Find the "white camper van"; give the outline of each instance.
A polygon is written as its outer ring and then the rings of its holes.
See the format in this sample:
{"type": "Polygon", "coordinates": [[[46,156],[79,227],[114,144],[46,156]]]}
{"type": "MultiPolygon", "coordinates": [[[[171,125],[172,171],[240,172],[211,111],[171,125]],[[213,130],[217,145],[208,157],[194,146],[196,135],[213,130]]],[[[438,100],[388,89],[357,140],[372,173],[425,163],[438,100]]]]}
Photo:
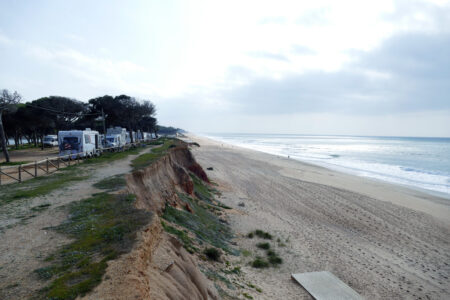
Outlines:
{"type": "Polygon", "coordinates": [[[106,140],[106,146],[107,148],[112,147],[121,147],[125,145],[126,143],[126,129],[124,128],[119,127],[115,127],[113,128],[109,128],[107,129],[106,140]]]}
{"type": "Polygon", "coordinates": [[[58,136],[59,146],[60,152],[60,156],[71,155],[70,158],[75,159],[78,155],[81,157],[90,157],[100,154],[100,142],[99,133],[88,128],[85,130],[81,130],[59,131],[58,136]]]}
{"type": "Polygon", "coordinates": [[[57,135],[45,135],[43,141],[44,146],[50,147],[57,146],[58,146],[58,139],[57,135]]]}

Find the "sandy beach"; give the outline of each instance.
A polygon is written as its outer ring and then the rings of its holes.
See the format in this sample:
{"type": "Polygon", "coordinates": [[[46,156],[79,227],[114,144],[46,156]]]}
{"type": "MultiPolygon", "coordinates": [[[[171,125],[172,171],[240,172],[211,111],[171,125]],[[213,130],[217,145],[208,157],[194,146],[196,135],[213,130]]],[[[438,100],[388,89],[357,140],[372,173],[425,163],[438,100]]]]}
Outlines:
{"type": "Polygon", "coordinates": [[[291,273],[298,273],[327,270],[331,272],[367,299],[450,299],[450,209],[448,200],[403,187],[341,173],[289,159],[224,144],[189,134],[190,139],[199,143],[199,148],[194,147],[193,152],[198,162],[205,168],[212,167],[207,174],[215,182],[222,193],[220,201],[236,210],[229,215],[231,225],[237,236],[235,242],[241,250],[248,249],[253,241],[246,237],[247,233],[256,229],[262,229],[276,236],[285,244],[277,248],[284,261],[280,268],[255,269],[247,265],[242,268],[246,277],[264,290],[264,299],[310,299],[310,295],[291,279],[291,273]]]}

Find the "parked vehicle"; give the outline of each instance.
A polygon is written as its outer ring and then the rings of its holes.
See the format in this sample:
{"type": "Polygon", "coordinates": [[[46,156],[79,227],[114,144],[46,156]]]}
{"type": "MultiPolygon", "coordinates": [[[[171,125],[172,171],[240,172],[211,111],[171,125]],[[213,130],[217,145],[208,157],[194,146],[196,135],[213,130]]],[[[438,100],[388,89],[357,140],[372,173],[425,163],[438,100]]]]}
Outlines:
{"type": "Polygon", "coordinates": [[[106,140],[106,146],[107,148],[112,147],[121,147],[125,145],[126,143],[126,133],[127,133],[125,128],[117,127],[113,127],[115,128],[109,128],[107,129],[106,140]]]}
{"type": "Polygon", "coordinates": [[[93,131],[89,128],[84,130],[80,130],[60,131],[58,134],[59,147],[60,151],[60,156],[71,155],[70,158],[75,159],[78,155],[81,157],[91,157],[95,155],[100,155],[101,151],[99,134],[97,131],[93,131]]]}
{"type": "Polygon", "coordinates": [[[56,135],[46,135],[48,136],[44,136],[43,141],[44,147],[49,147],[58,146],[58,136],[56,135]]]}

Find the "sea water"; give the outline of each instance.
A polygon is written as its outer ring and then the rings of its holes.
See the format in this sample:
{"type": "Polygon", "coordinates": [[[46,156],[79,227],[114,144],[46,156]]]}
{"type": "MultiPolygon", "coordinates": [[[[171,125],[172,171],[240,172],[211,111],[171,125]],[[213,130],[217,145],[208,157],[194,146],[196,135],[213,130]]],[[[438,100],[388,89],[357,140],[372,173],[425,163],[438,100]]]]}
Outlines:
{"type": "Polygon", "coordinates": [[[341,136],[307,135],[275,134],[232,134],[228,133],[220,134],[204,134],[210,138],[227,143],[247,148],[303,161],[344,172],[377,179],[393,183],[405,185],[438,193],[442,196],[450,197],[450,138],[395,137],[341,136]]]}

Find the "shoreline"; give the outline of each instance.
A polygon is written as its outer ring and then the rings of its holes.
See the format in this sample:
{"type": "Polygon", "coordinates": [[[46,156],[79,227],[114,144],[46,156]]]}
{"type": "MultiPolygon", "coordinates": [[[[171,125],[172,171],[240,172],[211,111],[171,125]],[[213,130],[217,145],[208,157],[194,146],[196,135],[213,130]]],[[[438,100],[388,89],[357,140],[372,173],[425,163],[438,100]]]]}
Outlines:
{"type": "Polygon", "coordinates": [[[265,293],[257,299],[311,299],[307,292],[291,279],[291,274],[320,271],[329,271],[366,299],[445,299],[450,297],[448,282],[450,275],[450,227],[448,207],[440,203],[443,199],[398,186],[377,182],[289,159],[217,142],[213,140],[188,134],[188,138],[201,146],[192,148],[195,159],[205,168],[208,176],[217,186],[221,193],[220,202],[234,209],[229,215],[229,221],[236,237],[233,241],[237,248],[251,256],[244,258],[230,258],[231,263],[240,263],[245,280],[261,288],[265,293]],[[263,230],[277,237],[271,243],[271,248],[283,258],[283,263],[277,268],[256,269],[242,262],[263,255],[255,246],[256,240],[248,238],[248,233],[256,230],[263,230]]]}
{"type": "Polygon", "coordinates": [[[186,136],[193,140],[203,140],[220,147],[235,149],[248,152],[263,161],[269,157],[277,158],[277,166],[285,168],[283,175],[297,178],[299,175],[302,180],[310,181],[315,183],[324,184],[362,194],[381,201],[385,201],[411,209],[429,214],[443,222],[450,227],[450,199],[440,193],[420,188],[416,188],[406,185],[398,183],[390,182],[380,179],[357,175],[330,168],[317,164],[297,159],[289,158],[282,156],[248,148],[216,140],[212,138],[194,134],[195,133],[187,133],[186,136]]]}
{"type": "MultiPolygon", "coordinates": [[[[340,173],[359,177],[390,184],[404,187],[444,199],[450,200],[450,190],[444,191],[437,189],[424,187],[428,184],[419,181],[415,182],[410,179],[392,177],[392,178],[384,173],[380,173],[373,170],[360,169],[356,167],[351,167],[343,165],[328,163],[324,161],[317,161],[305,159],[291,154],[290,159],[298,161],[306,164],[320,167],[340,173]]],[[[229,141],[220,139],[220,138],[205,134],[193,134],[199,137],[206,138],[217,142],[226,144],[241,148],[264,153],[280,157],[289,157],[288,154],[277,153],[277,151],[254,148],[252,144],[238,143],[234,144],[229,141]]],[[[398,137],[402,139],[406,137],[398,137]]]]}

